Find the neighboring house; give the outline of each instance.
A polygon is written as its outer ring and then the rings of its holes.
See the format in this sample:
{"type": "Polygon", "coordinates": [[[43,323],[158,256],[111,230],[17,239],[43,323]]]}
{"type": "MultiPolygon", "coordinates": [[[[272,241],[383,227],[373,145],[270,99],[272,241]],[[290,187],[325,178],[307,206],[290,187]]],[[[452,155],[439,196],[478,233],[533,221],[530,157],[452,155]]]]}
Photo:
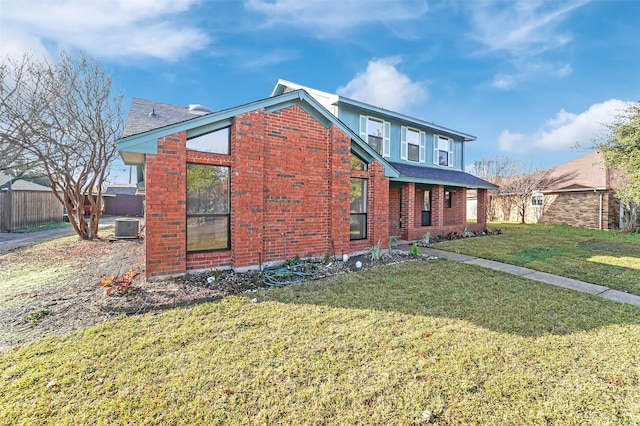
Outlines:
{"type": "Polygon", "coordinates": [[[547,185],[531,200],[535,208],[542,210],[539,216],[538,223],[547,224],[565,224],[597,229],[612,229],[619,228],[621,215],[620,203],[614,196],[615,183],[619,179],[617,173],[605,167],[601,153],[597,152],[592,152],[550,169],[547,175],[547,185]]]}
{"type": "Polygon", "coordinates": [[[10,177],[0,173],[0,232],[10,232],[22,228],[45,225],[63,221],[63,210],[61,204],[54,195],[50,187],[23,180],[11,181],[10,177]]]}
{"type": "MultiPolygon", "coordinates": [[[[604,167],[602,155],[598,152],[592,152],[547,170],[543,178],[544,184],[532,196],[525,214],[526,223],[561,224],[597,229],[615,229],[619,227],[621,218],[620,202],[614,197],[614,189],[618,174],[604,167]]],[[[494,203],[493,220],[519,222],[521,218],[518,208],[506,195],[502,197],[496,196],[494,203]]],[[[467,201],[469,209],[473,210],[476,197],[470,196],[467,201]]]]}
{"type": "Polygon", "coordinates": [[[140,194],[136,185],[119,184],[109,185],[104,195],[112,196],[106,201],[104,214],[108,215],[131,216],[142,216],[144,213],[144,196],[140,194]]]}
{"type": "Polygon", "coordinates": [[[467,223],[465,211],[467,187],[479,190],[478,217],[485,218],[486,191],[494,185],[463,172],[464,143],[473,140],[473,136],[380,108],[280,80],[271,97],[213,113],[202,107],[185,108],[134,98],[118,149],[125,163],[144,167],[144,181],[137,185],[146,189],[146,271],[148,278],[183,274],[188,271],[215,268],[254,269],[295,256],[307,257],[359,252],[378,243],[386,248],[389,235],[414,240],[429,231],[432,235],[460,232],[465,229],[484,230],[487,222],[467,223]]]}

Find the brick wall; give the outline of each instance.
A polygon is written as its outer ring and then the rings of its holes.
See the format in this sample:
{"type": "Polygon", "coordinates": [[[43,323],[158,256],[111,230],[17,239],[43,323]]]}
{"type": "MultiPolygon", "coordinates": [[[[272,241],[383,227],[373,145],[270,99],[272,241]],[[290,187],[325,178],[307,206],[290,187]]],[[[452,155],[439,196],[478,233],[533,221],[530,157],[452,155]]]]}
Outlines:
{"type": "Polygon", "coordinates": [[[384,166],[374,161],[368,170],[368,240],[349,241],[350,138],[336,127],[325,128],[297,105],[266,114],[260,109],[238,116],[231,128],[231,154],[224,155],[187,151],[185,133],[158,140],[158,155],[146,155],[146,195],[147,277],[183,274],[187,271],[220,267],[232,267],[237,269],[256,268],[261,264],[285,260],[296,255],[301,257],[322,256],[327,252],[338,255],[366,248],[380,240],[386,248],[389,227],[388,220],[389,184],[384,175],[384,166]],[[231,166],[231,250],[192,253],[186,254],[186,162],[231,166]]]}
{"type": "Polygon", "coordinates": [[[546,224],[564,224],[574,226],[578,226],[596,229],[600,228],[600,198],[602,193],[602,229],[615,229],[618,225],[616,202],[610,191],[604,192],[584,191],[586,192],[567,192],[554,194],[554,200],[545,210],[539,219],[537,223],[546,224]]]}
{"type": "Polygon", "coordinates": [[[396,237],[401,237],[401,206],[400,208],[401,200],[401,188],[395,187],[389,189],[389,235],[396,237]]]}

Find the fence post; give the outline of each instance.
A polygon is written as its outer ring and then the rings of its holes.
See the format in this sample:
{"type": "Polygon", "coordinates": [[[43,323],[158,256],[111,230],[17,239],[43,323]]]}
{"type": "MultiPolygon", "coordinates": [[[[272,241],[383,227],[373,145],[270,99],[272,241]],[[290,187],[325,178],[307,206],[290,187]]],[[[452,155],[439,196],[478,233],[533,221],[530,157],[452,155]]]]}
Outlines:
{"type": "Polygon", "coordinates": [[[4,191],[2,199],[3,205],[1,209],[2,214],[1,223],[1,232],[10,232],[12,229],[12,184],[9,180],[7,191],[4,191]]]}

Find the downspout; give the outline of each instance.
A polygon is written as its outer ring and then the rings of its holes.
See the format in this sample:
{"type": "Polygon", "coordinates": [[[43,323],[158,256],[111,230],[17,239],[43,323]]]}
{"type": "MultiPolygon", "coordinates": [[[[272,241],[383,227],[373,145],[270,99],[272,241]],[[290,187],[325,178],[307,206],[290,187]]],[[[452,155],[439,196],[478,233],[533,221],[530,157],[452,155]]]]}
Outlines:
{"type": "MultiPolygon", "coordinates": [[[[599,230],[602,230],[603,228],[603,192],[600,192],[599,201],[599,230]]],[[[594,193],[598,191],[594,189],[594,193]]]]}

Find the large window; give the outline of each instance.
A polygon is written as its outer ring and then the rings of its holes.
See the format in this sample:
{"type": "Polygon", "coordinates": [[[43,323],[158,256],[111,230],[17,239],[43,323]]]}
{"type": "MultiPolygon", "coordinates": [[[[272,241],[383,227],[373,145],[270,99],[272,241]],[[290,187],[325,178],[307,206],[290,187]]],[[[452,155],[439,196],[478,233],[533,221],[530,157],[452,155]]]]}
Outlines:
{"type": "Polygon", "coordinates": [[[350,178],[350,240],[367,239],[367,179],[359,178],[350,178]]]}
{"type": "Polygon", "coordinates": [[[230,154],[230,135],[229,126],[215,131],[187,139],[186,148],[189,150],[221,154],[230,154]]]}
{"type": "Polygon", "coordinates": [[[386,157],[390,157],[390,123],[379,119],[361,115],[360,118],[360,137],[367,142],[370,147],[380,154],[386,157]]]}
{"type": "Polygon", "coordinates": [[[423,191],[422,215],[421,226],[431,226],[431,192],[428,190],[423,191]]]}
{"type": "Polygon", "coordinates": [[[434,135],[434,164],[451,167],[453,166],[453,141],[449,138],[439,135],[434,135]]]}
{"type": "Polygon", "coordinates": [[[196,164],[187,164],[187,251],[191,252],[196,251],[221,250],[230,248],[230,167],[196,164]]]}
{"type": "Polygon", "coordinates": [[[350,164],[350,168],[351,170],[362,171],[367,171],[368,169],[368,164],[363,160],[355,154],[351,154],[350,164]]]}

